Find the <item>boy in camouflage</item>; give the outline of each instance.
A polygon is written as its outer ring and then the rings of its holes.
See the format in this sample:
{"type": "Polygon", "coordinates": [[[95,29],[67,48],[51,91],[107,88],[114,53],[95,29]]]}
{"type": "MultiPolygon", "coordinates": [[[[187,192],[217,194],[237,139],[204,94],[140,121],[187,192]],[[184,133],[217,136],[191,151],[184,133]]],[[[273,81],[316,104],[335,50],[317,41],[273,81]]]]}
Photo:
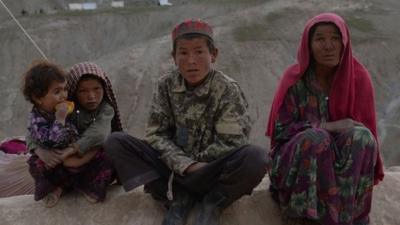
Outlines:
{"type": "Polygon", "coordinates": [[[173,49],[172,53],[177,69],[161,77],[154,94],[144,141],[138,139],[123,133],[113,133],[105,143],[106,152],[114,163],[125,190],[129,191],[145,183],[145,190],[151,193],[154,198],[166,201],[168,210],[162,223],[164,225],[184,225],[188,215],[196,201],[200,204],[200,210],[194,222],[195,225],[218,225],[221,211],[245,194],[250,194],[266,173],[267,161],[266,151],[256,146],[247,144],[251,125],[251,121],[248,111],[248,104],[237,82],[221,72],[211,68],[218,55],[218,50],[215,46],[211,27],[202,20],[187,20],[176,26],[172,33],[173,49]]]}

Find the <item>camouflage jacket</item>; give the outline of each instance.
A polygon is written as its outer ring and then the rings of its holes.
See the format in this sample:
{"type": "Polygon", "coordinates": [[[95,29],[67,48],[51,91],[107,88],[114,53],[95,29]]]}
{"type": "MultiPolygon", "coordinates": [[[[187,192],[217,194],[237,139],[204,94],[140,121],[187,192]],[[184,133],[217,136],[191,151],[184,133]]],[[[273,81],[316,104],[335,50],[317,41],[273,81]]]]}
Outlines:
{"type": "Polygon", "coordinates": [[[211,71],[205,81],[199,86],[192,90],[187,88],[183,78],[176,70],[159,79],[157,88],[154,92],[153,99],[146,131],[146,140],[150,145],[161,153],[161,158],[171,170],[182,176],[186,168],[195,162],[210,162],[231,151],[248,143],[248,138],[251,127],[251,120],[248,111],[248,104],[246,99],[237,82],[221,72],[217,71],[211,71]]]}

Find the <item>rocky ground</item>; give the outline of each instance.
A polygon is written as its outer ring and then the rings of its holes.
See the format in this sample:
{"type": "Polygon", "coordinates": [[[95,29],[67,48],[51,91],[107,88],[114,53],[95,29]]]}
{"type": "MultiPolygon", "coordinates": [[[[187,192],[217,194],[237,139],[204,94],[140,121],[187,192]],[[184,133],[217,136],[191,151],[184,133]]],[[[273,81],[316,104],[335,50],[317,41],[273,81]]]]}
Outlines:
{"type": "MultiPolygon", "coordinates": [[[[34,202],[32,195],[19,196],[7,198],[0,198],[0,217],[3,225],[51,225],[55,224],[60,225],[108,225],[112,224],[125,225],[157,225],[161,224],[165,210],[162,204],[152,199],[149,194],[144,194],[143,189],[139,188],[127,193],[123,191],[120,186],[114,186],[109,189],[107,200],[103,203],[93,204],[88,203],[82,196],[76,193],[70,193],[64,196],[54,208],[44,208],[40,202],[34,202]]],[[[226,209],[223,214],[221,220],[221,225],[287,225],[281,218],[279,207],[272,199],[267,190],[269,183],[266,177],[261,184],[254,190],[252,196],[245,196],[226,209]]],[[[400,224],[400,220],[397,216],[400,212],[400,197],[397,193],[400,187],[400,168],[398,167],[386,172],[386,179],[374,191],[372,210],[370,215],[371,221],[370,225],[396,225],[400,224]]],[[[187,224],[191,225],[198,211],[198,206],[195,206],[187,224]]]]}

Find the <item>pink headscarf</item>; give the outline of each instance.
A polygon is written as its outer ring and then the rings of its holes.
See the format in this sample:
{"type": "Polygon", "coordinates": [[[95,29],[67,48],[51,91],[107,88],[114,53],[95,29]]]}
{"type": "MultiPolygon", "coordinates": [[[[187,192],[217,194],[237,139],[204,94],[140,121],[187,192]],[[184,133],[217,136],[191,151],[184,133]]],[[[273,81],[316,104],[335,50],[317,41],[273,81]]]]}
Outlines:
{"type": "MultiPolygon", "coordinates": [[[[331,121],[334,121],[347,118],[351,118],[364,124],[373,134],[377,141],[376,118],[374,100],[374,90],[370,76],[366,69],[352,54],[349,32],[344,20],[338,15],[331,13],[322,13],[309,20],[306,24],[298,51],[297,58],[298,63],[291,66],[284,72],[274,98],[271,109],[267,128],[266,135],[272,137],[279,109],[284,100],[287,90],[299,80],[308,68],[310,61],[309,34],[312,27],[316,24],[322,22],[331,22],[335,24],[341,32],[343,45],[342,56],[333,81],[329,95],[329,111],[331,121]]],[[[375,185],[384,178],[382,159],[378,151],[377,163],[375,167],[375,185]]],[[[271,143],[275,142],[271,137],[271,143]]]]}

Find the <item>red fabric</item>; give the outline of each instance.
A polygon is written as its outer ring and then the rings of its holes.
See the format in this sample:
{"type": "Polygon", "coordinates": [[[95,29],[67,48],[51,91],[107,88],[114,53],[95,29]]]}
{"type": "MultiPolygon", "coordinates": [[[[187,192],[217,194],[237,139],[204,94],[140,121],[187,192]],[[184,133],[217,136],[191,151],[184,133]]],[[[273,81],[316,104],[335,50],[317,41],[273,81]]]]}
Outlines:
{"type": "Polygon", "coordinates": [[[17,139],[12,139],[1,143],[0,148],[0,150],[8,154],[21,154],[26,153],[27,149],[26,150],[26,145],[25,141],[17,139]]]}
{"type": "Polygon", "coordinates": [[[195,33],[202,34],[208,37],[212,40],[213,40],[213,31],[210,25],[204,21],[203,21],[199,19],[195,20],[196,19],[188,19],[181,23],[175,26],[175,27],[172,33],[172,40],[174,43],[176,39],[181,36],[187,34],[195,33]]]}
{"type": "MultiPolygon", "coordinates": [[[[291,66],[284,72],[274,98],[271,109],[267,128],[266,135],[272,137],[273,131],[277,117],[278,111],[285,97],[287,90],[299,80],[308,68],[310,61],[309,34],[310,29],[316,24],[322,22],[332,22],[338,27],[342,35],[343,49],[341,60],[336,72],[329,95],[329,109],[331,121],[349,118],[363,123],[373,134],[377,141],[376,118],[375,109],[374,90],[370,76],[367,70],[358,61],[352,54],[348,28],[343,19],[338,15],[331,13],[323,13],[309,20],[306,24],[298,51],[297,58],[298,63],[291,66]]],[[[384,178],[383,164],[379,151],[375,171],[375,185],[384,178]]],[[[271,145],[275,140],[271,139],[271,145]]]]}

